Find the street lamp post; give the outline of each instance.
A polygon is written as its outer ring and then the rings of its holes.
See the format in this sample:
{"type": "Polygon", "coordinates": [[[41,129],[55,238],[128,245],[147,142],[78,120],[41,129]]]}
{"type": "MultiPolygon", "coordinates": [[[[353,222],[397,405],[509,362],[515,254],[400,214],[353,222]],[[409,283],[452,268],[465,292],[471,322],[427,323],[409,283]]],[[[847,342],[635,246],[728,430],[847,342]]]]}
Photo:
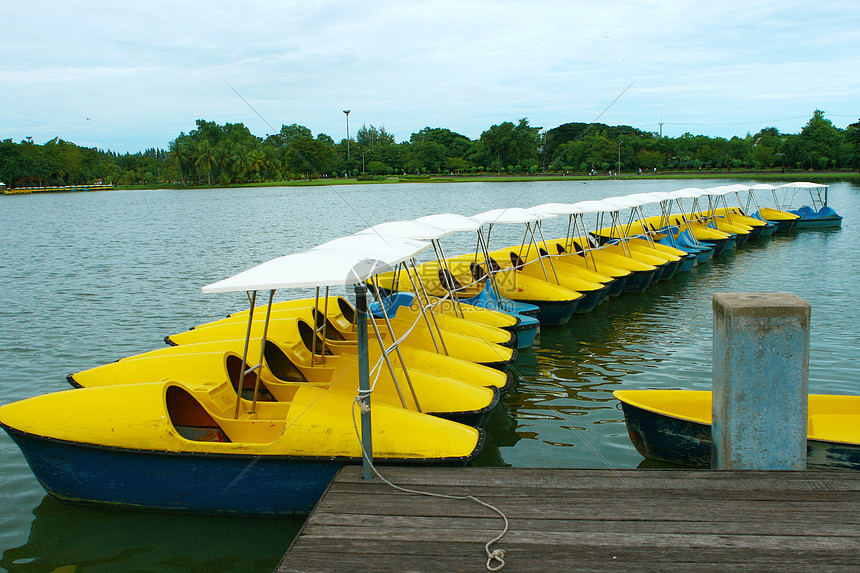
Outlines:
{"type": "Polygon", "coordinates": [[[350,146],[349,125],[348,118],[351,110],[343,110],[343,114],[344,112],[346,116],[346,121],[347,143],[347,152],[348,160],[350,157],[350,146]]]}
{"type": "Polygon", "coordinates": [[[620,152],[622,143],[623,143],[623,140],[618,142],[618,164],[617,177],[620,178],[621,160],[620,152]]]}

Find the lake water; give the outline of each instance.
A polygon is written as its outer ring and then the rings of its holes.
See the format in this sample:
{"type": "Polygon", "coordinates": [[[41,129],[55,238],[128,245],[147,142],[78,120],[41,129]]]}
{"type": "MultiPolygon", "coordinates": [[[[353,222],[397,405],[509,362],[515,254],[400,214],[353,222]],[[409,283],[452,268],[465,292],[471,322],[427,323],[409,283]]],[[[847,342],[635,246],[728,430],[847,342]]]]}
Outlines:
{"type": "MultiPolygon", "coordinates": [[[[201,287],[279,255],[295,252],[378,223],[440,212],[471,214],[498,207],[574,201],[693,186],[708,187],[736,181],[614,181],[584,182],[401,184],[326,187],[127,191],[0,197],[0,277],[0,404],[67,388],[66,374],[163,346],[163,337],[247,306],[244,295],[202,295],[201,287]]],[[[623,388],[711,389],[712,296],[715,292],[789,291],[812,303],[810,392],[857,394],[860,365],[860,306],[855,303],[857,277],[860,272],[860,187],[846,183],[833,183],[829,202],[844,218],[843,229],[795,232],[758,240],[637,295],[624,294],[561,327],[543,329],[534,348],[521,353],[515,367],[523,379],[518,390],[505,399],[488,426],[489,445],[477,464],[515,467],[630,468],[646,465],[630,443],[612,391],[623,388]]],[[[48,498],[12,441],[0,431],[0,570],[39,573],[71,565],[79,572],[150,571],[272,571],[300,525],[301,520],[189,516],[109,510],[65,504],[48,498]]],[[[474,250],[473,236],[461,233],[443,242],[448,256],[474,250]]],[[[521,228],[498,228],[492,233],[495,247],[521,242],[521,228]]],[[[559,220],[546,223],[547,237],[563,235],[567,224],[559,220]]],[[[311,295],[312,291],[278,293],[285,299],[311,295]]]]}

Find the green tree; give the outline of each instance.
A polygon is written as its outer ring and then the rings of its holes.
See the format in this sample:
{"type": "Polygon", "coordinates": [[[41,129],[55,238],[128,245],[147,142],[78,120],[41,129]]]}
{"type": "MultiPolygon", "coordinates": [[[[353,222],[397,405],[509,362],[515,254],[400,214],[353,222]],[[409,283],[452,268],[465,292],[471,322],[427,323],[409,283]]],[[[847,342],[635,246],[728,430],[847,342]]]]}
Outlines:
{"type": "Polygon", "coordinates": [[[833,126],[832,122],[824,117],[824,112],[816,109],[812,117],[804,127],[796,141],[796,146],[793,150],[793,159],[802,166],[808,166],[814,169],[823,169],[828,167],[833,159],[839,159],[840,146],[842,137],[839,129],[833,126]]]}
{"type": "Polygon", "coordinates": [[[212,187],[212,167],[216,165],[217,161],[217,155],[215,149],[208,140],[205,139],[197,143],[196,148],[196,156],[195,165],[198,169],[206,173],[209,187],[212,187]]]}
{"type": "Polygon", "coordinates": [[[169,148],[168,161],[174,165],[179,175],[181,183],[183,188],[187,187],[183,169],[189,160],[189,154],[188,150],[189,142],[189,138],[182,132],[179,137],[170,142],[168,148],[169,148]]]}
{"type": "Polygon", "coordinates": [[[860,168],[860,119],[858,121],[847,126],[845,134],[845,141],[848,148],[848,152],[850,159],[848,163],[855,168],[860,168]]]}
{"type": "Polygon", "coordinates": [[[492,161],[490,167],[500,171],[502,167],[515,165],[528,166],[537,162],[537,149],[539,144],[538,129],[530,126],[527,118],[521,118],[516,125],[510,122],[505,122],[501,124],[492,126],[481,134],[480,140],[486,149],[492,161]]]}

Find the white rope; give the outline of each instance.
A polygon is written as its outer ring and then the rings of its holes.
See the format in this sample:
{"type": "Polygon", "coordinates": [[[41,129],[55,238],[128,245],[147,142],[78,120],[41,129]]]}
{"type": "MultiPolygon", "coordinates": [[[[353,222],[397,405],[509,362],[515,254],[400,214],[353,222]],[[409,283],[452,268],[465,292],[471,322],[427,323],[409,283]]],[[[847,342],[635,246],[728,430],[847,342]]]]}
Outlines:
{"type": "MultiPolygon", "coordinates": [[[[462,501],[471,501],[483,506],[497,513],[504,521],[504,527],[501,533],[496,536],[485,544],[485,552],[487,556],[486,567],[488,571],[500,571],[505,565],[504,556],[506,552],[502,549],[489,549],[492,545],[502,539],[509,530],[509,523],[505,514],[498,508],[473,496],[459,496],[435,493],[405,488],[392,483],[380,474],[364,449],[355,417],[355,407],[352,407],[352,416],[355,433],[362,451],[362,456],[373,472],[382,482],[395,489],[406,493],[462,501]]],[[[361,411],[370,411],[365,399],[371,392],[361,392],[355,398],[353,406],[357,405],[361,411]]]]}

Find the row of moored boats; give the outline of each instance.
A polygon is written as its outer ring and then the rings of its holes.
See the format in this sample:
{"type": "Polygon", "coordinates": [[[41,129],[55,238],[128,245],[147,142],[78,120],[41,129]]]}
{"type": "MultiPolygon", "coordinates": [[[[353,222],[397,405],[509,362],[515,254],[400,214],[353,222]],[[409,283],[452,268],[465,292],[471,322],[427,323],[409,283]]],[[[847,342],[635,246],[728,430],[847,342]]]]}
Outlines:
{"type": "Polygon", "coordinates": [[[312,508],[340,466],[362,461],[362,438],[370,438],[367,454],[378,464],[467,464],[479,454],[485,442],[484,426],[499,401],[517,383],[508,365],[533,344],[540,327],[561,324],[622,293],[641,291],[747,241],[792,228],[803,216],[780,209],[773,185],[775,207],[760,207],[755,196],[763,186],[735,186],[639,194],[569,204],[552,202],[527,209],[498,209],[471,216],[443,214],[381,224],[296,254],[280,257],[203,288],[205,292],[247,292],[250,308],[166,337],[167,346],[68,375],[73,390],[38,396],[0,407],[0,424],[20,447],[37,478],[50,494],[61,499],[173,511],[270,515],[305,514],[312,508]],[[520,245],[492,248],[492,230],[498,225],[521,225],[525,238],[520,245]],[[449,234],[469,232],[476,236],[475,252],[448,257],[443,248],[449,234]],[[316,287],[315,297],[274,302],[275,290],[316,287]],[[561,238],[544,238],[549,220],[564,218],[568,232],[561,238]],[[355,303],[340,293],[345,285],[355,287],[355,303]],[[359,427],[363,412],[370,424],[359,427]]]}

